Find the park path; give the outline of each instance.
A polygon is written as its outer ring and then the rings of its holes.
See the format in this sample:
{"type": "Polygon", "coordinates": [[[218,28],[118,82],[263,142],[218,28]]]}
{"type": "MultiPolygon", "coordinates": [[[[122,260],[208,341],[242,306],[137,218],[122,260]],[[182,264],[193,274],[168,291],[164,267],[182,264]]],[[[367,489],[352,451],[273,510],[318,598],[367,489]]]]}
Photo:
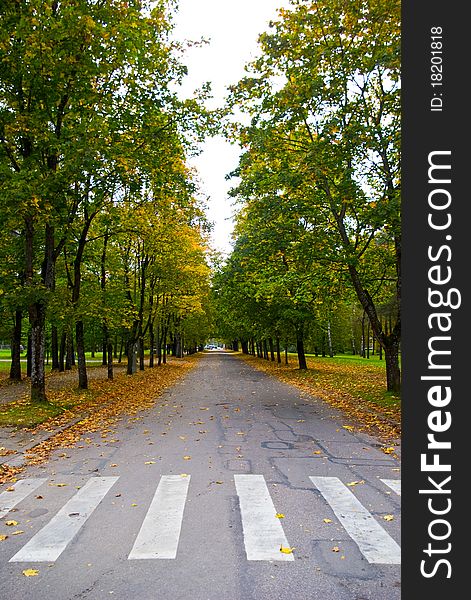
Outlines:
{"type": "Polygon", "coordinates": [[[0,580],[5,596],[13,599],[58,600],[80,599],[167,600],[400,600],[400,465],[397,459],[381,452],[375,439],[350,431],[344,417],[322,402],[257,370],[227,352],[204,353],[196,368],[159,398],[153,409],[123,420],[109,431],[89,433],[75,448],[58,449],[45,465],[27,468],[18,484],[0,489],[0,535],[9,535],[0,545],[0,580]],[[24,569],[37,569],[38,575],[29,578],[21,574],[24,569]]]}

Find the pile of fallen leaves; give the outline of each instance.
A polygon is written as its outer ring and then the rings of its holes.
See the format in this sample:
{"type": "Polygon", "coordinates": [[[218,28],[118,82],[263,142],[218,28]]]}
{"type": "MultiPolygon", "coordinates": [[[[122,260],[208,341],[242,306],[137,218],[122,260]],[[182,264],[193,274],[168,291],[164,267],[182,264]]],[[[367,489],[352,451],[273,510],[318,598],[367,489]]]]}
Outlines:
{"type": "MultiPolygon", "coordinates": [[[[113,380],[98,380],[92,381],[83,401],[72,409],[64,411],[61,415],[31,430],[32,436],[44,431],[53,431],[59,429],[58,433],[32,448],[26,455],[28,464],[38,464],[44,461],[54,449],[74,446],[84,434],[99,431],[105,436],[121,417],[134,415],[155,405],[162,393],[195,366],[199,356],[194,355],[183,359],[171,360],[165,365],[138,372],[132,376],[120,374],[113,380]],[[68,426],[72,420],[72,425],[68,426]]],[[[67,402],[67,395],[76,393],[73,389],[47,393],[50,403],[60,403],[67,402]]],[[[3,470],[0,474],[0,483],[9,480],[21,470],[3,465],[3,470]]]]}
{"type": "Polygon", "coordinates": [[[295,364],[283,365],[248,355],[238,354],[257,369],[272,374],[281,380],[291,384],[308,393],[324,400],[334,407],[344,412],[355,424],[354,429],[367,432],[391,443],[399,438],[401,433],[401,415],[399,398],[394,398],[389,403],[384,401],[386,386],[385,370],[374,366],[365,365],[364,363],[354,364],[348,362],[344,364],[324,358],[307,358],[308,371],[300,371],[295,364]]]}

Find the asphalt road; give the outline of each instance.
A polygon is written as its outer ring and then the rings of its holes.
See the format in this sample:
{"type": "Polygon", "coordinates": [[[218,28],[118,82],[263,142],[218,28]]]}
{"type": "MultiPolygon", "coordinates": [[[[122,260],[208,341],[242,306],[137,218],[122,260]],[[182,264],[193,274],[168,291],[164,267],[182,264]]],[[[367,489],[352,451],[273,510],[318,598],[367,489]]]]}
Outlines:
{"type": "Polygon", "coordinates": [[[400,532],[400,465],[396,459],[380,451],[377,440],[342,428],[349,422],[329,406],[250,367],[240,359],[222,352],[206,352],[195,369],[162,396],[152,410],[124,420],[105,436],[93,432],[74,449],[57,450],[46,465],[28,469],[10,493],[4,485],[0,491],[0,512],[4,508],[0,533],[9,537],[0,543],[0,587],[3,597],[10,600],[101,600],[108,598],[127,600],[396,600],[400,598],[399,536],[400,532]],[[22,570],[38,569],[38,576],[24,577],[22,570]]]}

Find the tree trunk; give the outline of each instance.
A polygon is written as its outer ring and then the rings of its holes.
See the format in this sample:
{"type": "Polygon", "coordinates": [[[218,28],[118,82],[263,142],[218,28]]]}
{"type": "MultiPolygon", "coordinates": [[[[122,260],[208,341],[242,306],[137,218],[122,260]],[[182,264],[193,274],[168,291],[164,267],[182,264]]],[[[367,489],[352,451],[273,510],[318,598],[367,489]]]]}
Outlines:
{"type": "Polygon", "coordinates": [[[390,344],[384,347],[384,352],[386,364],[387,390],[395,393],[399,393],[401,388],[401,375],[399,363],[399,339],[393,339],[390,344]]]}
{"type": "Polygon", "coordinates": [[[145,370],[144,351],[144,340],[142,336],[140,336],[138,342],[139,363],[139,370],[143,371],[145,370]]]}
{"type": "Polygon", "coordinates": [[[124,338],[122,335],[120,341],[120,346],[118,359],[118,363],[120,363],[122,362],[122,358],[124,346],[124,338]]]}
{"type": "Polygon", "coordinates": [[[166,326],[163,331],[163,337],[162,341],[163,345],[163,351],[162,360],[163,364],[167,364],[167,339],[168,329],[166,326]]]}
{"type": "Polygon", "coordinates": [[[88,378],[87,374],[85,353],[84,340],[84,327],[82,319],[76,321],[75,330],[76,328],[76,336],[77,358],[78,367],[79,389],[88,389],[88,378]]]}
{"type": "Polygon", "coordinates": [[[108,379],[112,380],[114,376],[113,371],[113,345],[111,341],[109,341],[108,344],[108,356],[107,371],[107,375],[108,379]]]}
{"type": "Polygon", "coordinates": [[[28,335],[27,344],[27,377],[31,377],[32,367],[32,348],[31,331],[28,335]]]}
{"type": "Polygon", "coordinates": [[[34,302],[29,307],[29,316],[31,331],[31,402],[43,402],[47,401],[45,386],[45,317],[46,309],[44,304],[40,302],[34,302]]]}
{"type": "Polygon", "coordinates": [[[334,355],[333,349],[331,331],[331,326],[330,319],[328,320],[327,329],[327,337],[328,343],[329,355],[332,359],[334,355]]]}
{"type": "Polygon", "coordinates": [[[152,320],[149,324],[149,339],[150,347],[149,366],[150,368],[154,367],[154,360],[155,340],[153,323],[152,320]]]}
{"type": "Polygon", "coordinates": [[[102,366],[106,366],[107,364],[107,354],[108,336],[107,327],[105,324],[103,327],[102,348],[102,366]]]}
{"type": "Polygon", "coordinates": [[[302,328],[296,328],[296,341],[298,360],[300,370],[307,370],[307,364],[305,355],[304,344],[303,333],[302,328]]]}
{"type": "Polygon", "coordinates": [[[56,325],[52,325],[51,330],[51,347],[52,371],[59,371],[59,351],[58,334],[58,330],[56,325]]]}
{"type": "Polygon", "coordinates": [[[67,332],[66,339],[66,348],[65,369],[67,370],[71,370],[72,366],[73,345],[72,340],[72,336],[70,332],[67,332]]]}
{"type": "Polygon", "coordinates": [[[285,348],[285,365],[288,365],[289,364],[288,357],[288,346],[286,343],[285,348]]]}
{"type": "Polygon", "coordinates": [[[64,372],[65,367],[64,366],[65,357],[66,353],[66,333],[64,329],[61,334],[61,338],[59,350],[59,372],[64,372]]]}
{"type": "Polygon", "coordinates": [[[369,320],[367,326],[366,345],[366,358],[369,359],[370,357],[370,352],[369,348],[370,344],[370,325],[369,320]]]}
{"type": "Polygon", "coordinates": [[[277,362],[279,364],[281,364],[281,360],[280,345],[280,339],[278,336],[276,339],[276,344],[277,362]]]}
{"type": "Polygon", "coordinates": [[[18,308],[15,312],[11,344],[11,362],[9,378],[14,381],[21,381],[21,347],[22,325],[22,311],[18,308]]]}
{"type": "Polygon", "coordinates": [[[269,360],[268,350],[267,341],[266,339],[263,339],[263,357],[265,360],[269,360]]]}

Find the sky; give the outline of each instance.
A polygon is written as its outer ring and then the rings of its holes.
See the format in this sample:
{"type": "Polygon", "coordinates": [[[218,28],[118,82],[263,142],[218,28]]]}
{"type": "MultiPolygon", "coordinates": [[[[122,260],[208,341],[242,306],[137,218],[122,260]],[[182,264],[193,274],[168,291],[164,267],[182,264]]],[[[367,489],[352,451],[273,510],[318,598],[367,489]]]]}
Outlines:
{"type": "MultiPolygon", "coordinates": [[[[188,74],[181,92],[186,96],[190,96],[193,90],[199,87],[206,81],[211,81],[213,98],[208,107],[221,106],[227,93],[227,86],[237,83],[244,75],[244,65],[256,56],[258,51],[257,39],[259,34],[268,29],[268,22],[277,18],[277,8],[288,5],[288,0],[179,0],[180,7],[175,19],[175,37],[179,40],[198,40],[202,37],[211,40],[209,44],[199,48],[188,49],[184,61],[188,68],[188,74]]],[[[236,184],[236,180],[226,181],[224,177],[238,165],[239,149],[219,136],[207,140],[203,145],[203,152],[198,156],[191,159],[190,164],[198,170],[201,191],[204,197],[210,197],[207,201],[209,220],[214,223],[212,235],[212,247],[225,255],[231,251],[230,243],[233,226],[232,217],[233,212],[232,199],[228,197],[228,190],[236,184]]]]}

